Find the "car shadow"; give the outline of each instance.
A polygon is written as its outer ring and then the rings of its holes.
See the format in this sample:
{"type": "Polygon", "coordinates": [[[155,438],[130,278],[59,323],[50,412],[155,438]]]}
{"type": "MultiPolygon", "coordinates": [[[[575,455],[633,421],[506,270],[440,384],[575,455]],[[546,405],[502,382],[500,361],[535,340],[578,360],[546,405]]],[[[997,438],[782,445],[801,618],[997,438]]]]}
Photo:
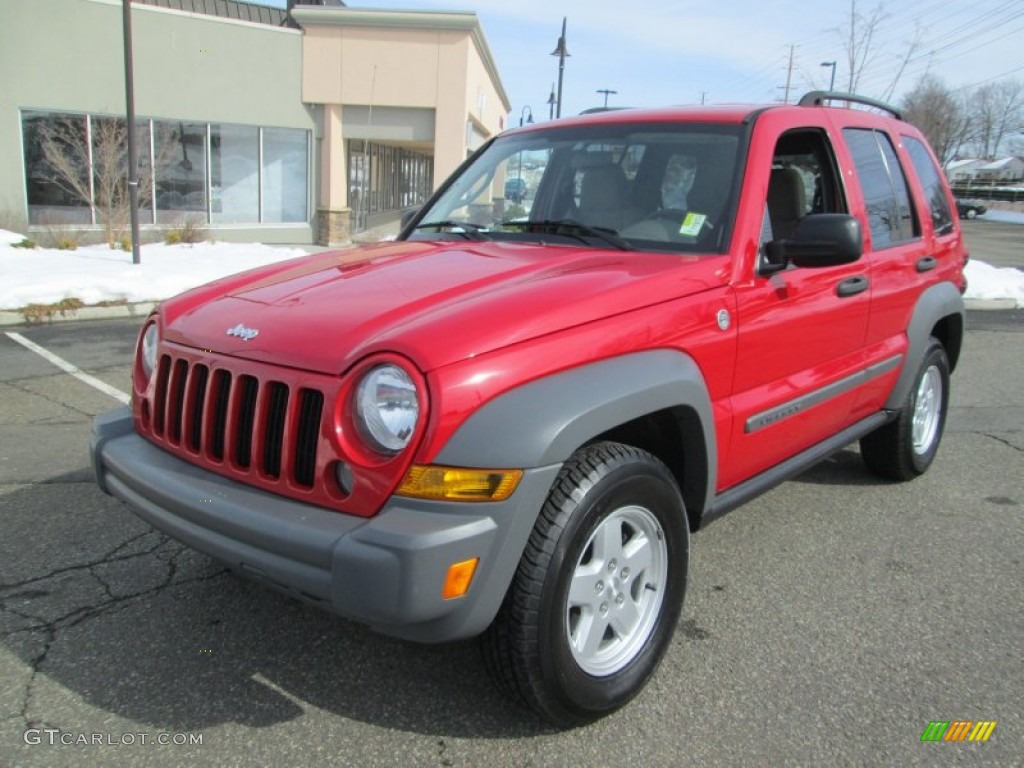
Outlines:
{"type": "Polygon", "coordinates": [[[311,708],[383,727],[437,736],[513,738],[551,731],[534,714],[506,699],[491,683],[475,640],[426,647],[392,639],[238,577],[209,559],[150,529],[116,500],[105,496],[78,472],[18,490],[4,497],[16,514],[0,519],[0,538],[18,537],[18,545],[0,552],[9,561],[0,572],[0,639],[25,666],[20,676],[25,724],[48,723],[79,697],[90,706],[168,732],[199,731],[225,722],[264,727],[294,720],[311,708]],[[53,484],[74,484],[79,531],[116,532],[102,547],[50,567],[48,553],[68,540],[67,516],[54,510],[53,484]],[[57,685],[40,685],[40,676],[57,685]]]}
{"type": "Polygon", "coordinates": [[[894,482],[875,476],[866,466],[857,447],[849,446],[836,453],[791,479],[790,482],[818,485],[855,486],[881,486],[890,485],[894,482]]]}

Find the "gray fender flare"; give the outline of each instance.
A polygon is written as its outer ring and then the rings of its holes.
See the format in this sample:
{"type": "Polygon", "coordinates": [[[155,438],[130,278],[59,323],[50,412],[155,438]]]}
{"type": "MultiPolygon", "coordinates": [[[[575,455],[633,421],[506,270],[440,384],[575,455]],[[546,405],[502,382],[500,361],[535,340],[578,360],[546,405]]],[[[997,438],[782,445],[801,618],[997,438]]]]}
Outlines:
{"type": "Polygon", "coordinates": [[[929,342],[933,329],[940,320],[951,315],[959,315],[962,319],[965,313],[964,302],[960,292],[952,283],[944,282],[932,286],[925,290],[918,299],[906,331],[908,339],[908,347],[902,372],[885,405],[886,409],[897,410],[902,407],[914,382],[920,361],[929,342]]]}
{"type": "Polygon", "coordinates": [[[673,350],[661,349],[637,352],[589,364],[538,379],[496,397],[473,413],[457,430],[438,455],[435,462],[451,466],[517,468],[542,467],[565,462],[577,448],[604,432],[643,416],[680,405],[692,409],[700,420],[707,463],[707,479],[703,509],[709,509],[716,485],[717,456],[713,412],[704,377],[695,361],[687,354],[673,350]]]}

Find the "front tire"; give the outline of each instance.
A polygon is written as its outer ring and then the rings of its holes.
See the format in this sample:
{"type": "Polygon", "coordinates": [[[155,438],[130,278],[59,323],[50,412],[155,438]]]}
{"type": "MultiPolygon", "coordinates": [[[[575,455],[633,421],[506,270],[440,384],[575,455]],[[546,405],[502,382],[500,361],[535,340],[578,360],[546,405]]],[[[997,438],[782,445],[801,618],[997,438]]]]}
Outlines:
{"type": "Polygon", "coordinates": [[[615,443],[597,443],[578,452],[565,464],[540,514],[503,605],[483,642],[485,662],[498,684],[554,724],[566,728],[593,721],[626,704],[644,687],[670,644],[685,592],[690,537],[683,502],[674,478],[662,462],[643,450],[615,443]]]}
{"type": "Polygon", "coordinates": [[[937,339],[931,338],[910,391],[896,419],[861,439],[860,444],[862,457],[870,470],[879,476],[899,481],[910,480],[926,472],[935,457],[943,432],[948,408],[950,367],[944,347],[937,339]]]}

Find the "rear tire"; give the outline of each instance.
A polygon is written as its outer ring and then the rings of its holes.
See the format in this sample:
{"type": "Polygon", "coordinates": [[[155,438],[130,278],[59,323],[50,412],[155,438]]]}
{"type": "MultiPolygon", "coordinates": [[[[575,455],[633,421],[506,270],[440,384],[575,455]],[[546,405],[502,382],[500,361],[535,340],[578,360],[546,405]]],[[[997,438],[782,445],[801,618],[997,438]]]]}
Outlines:
{"type": "Polygon", "coordinates": [[[499,614],[483,639],[484,661],[501,689],[521,700],[550,722],[563,728],[589,723],[626,704],[645,686],[670,644],[685,595],[689,534],[683,502],[674,478],[662,462],[643,450],[615,443],[599,443],[580,450],[563,467],[537,521],[499,614]]]}
{"type": "Polygon", "coordinates": [[[897,418],[861,439],[860,444],[862,457],[870,470],[879,476],[899,481],[911,480],[927,471],[937,452],[944,428],[948,406],[950,369],[947,354],[938,339],[931,338],[913,384],[897,418]]]}

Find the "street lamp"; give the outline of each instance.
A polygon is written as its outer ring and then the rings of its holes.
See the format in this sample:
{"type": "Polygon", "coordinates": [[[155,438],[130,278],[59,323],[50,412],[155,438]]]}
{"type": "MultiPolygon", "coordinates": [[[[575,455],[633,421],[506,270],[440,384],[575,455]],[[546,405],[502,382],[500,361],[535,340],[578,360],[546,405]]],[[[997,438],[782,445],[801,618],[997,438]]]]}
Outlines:
{"type": "Polygon", "coordinates": [[[556,107],[556,112],[555,116],[560,118],[562,105],[563,78],[564,72],[565,58],[570,56],[567,50],[566,43],[566,28],[567,18],[563,17],[562,31],[555,48],[551,55],[559,57],[559,66],[558,85],[556,107]]]}
{"type": "Polygon", "coordinates": [[[821,62],[820,67],[831,67],[831,76],[829,90],[830,92],[834,91],[834,87],[836,71],[836,61],[828,61],[824,62],[821,62]]]}
{"type": "Polygon", "coordinates": [[[608,104],[608,99],[609,95],[617,95],[618,92],[616,90],[608,89],[597,89],[596,92],[604,95],[604,108],[607,108],[608,104]]]}
{"type": "Polygon", "coordinates": [[[555,91],[555,87],[553,82],[551,92],[549,98],[546,103],[549,105],[549,120],[553,119],[555,106],[557,101],[555,91]]]}
{"type": "MultiPolygon", "coordinates": [[[[519,184],[516,188],[516,195],[521,195],[522,186],[523,164],[523,151],[518,152],[518,170],[517,177],[519,184]]],[[[527,105],[522,108],[519,123],[521,128],[524,123],[524,115],[526,115],[526,123],[531,125],[534,121],[531,108],[527,105]]],[[[521,198],[517,199],[513,196],[513,201],[517,204],[521,203],[521,198]]]]}

